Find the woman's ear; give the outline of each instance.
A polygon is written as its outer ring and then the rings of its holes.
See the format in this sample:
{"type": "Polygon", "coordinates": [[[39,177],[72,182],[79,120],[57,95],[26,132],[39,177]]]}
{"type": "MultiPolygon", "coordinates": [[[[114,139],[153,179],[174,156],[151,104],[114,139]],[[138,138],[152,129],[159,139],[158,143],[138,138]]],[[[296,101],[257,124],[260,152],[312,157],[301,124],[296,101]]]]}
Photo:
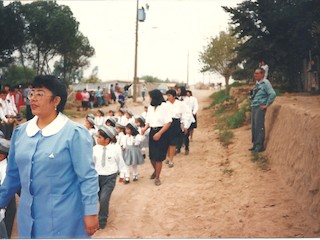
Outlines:
{"type": "Polygon", "coordinates": [[[61,101],[61,97],[60,96],[56,96],[53,101],[55,106],[57,107],[60,103],[61,101]]]}

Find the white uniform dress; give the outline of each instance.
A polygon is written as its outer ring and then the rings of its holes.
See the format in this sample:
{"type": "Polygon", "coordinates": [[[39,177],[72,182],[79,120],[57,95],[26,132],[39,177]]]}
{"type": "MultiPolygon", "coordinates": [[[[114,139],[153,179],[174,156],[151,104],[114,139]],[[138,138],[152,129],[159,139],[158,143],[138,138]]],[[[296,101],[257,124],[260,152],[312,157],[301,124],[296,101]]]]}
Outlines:
{"type": "Polygon", "coordinates": [[[98,128],[96,129],[100,129],[105,123],[106,119],[104,116],[96,116],[94,120],[95,124],[95,126],[98,128]]]}
{"type": "Polygon", "coordinates": [[[125,149],[124,152],[124,160],[127,165],[137,165],[142,164],[144,163],[144,159],[141,151],[140,144],[143,142],[144,138],[145,137],[139,134],[135,136],[129,135],[125,135],[124,145],[123,148],[125,149]]]}

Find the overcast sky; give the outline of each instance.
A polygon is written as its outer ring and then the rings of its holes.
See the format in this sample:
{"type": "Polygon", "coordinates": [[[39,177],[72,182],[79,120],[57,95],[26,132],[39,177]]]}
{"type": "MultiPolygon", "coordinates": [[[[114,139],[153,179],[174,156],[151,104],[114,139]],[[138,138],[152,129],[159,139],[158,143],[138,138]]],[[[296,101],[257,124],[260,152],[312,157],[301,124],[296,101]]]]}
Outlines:
{"type": "MultiPolygon", "coordinates": [[[[221,6],[235,6],[243,0],[139,0],[140,7],[148,5],[150,6],[146,13],[146,22],[139,22],[138,67],[138,77],[149,75],[163,79],[177,80],[181,82],[186,82],[189,73],[189,84],[204,80],[207,82],[210,77],[211,82],[224,80],[219,76],[200,73],[201,66],[198,61],[199,55],[211,36],[216,36],[219,32],[228,29],[229,15],[222,10],[221,6]],[[189,71],[188,70],[188,58],[189,60],[189,71]]],[[[131,80],[134,76],[134,57],[136,0],[110,0],[88,1],[61,1],[57,3],[68,5],[80,23],[80,31],[89,38],[91,45],[95,48],[96,54],[91,60],[91,67],[84,73],[87,77],[94,67],[98,65],[98,76],[103,80],[131,80]]]]}
{"type": "MultiPolygon", "coordinates": [[[[200,74],[201,65],[199,61],[199,54],[207,44],[210,38],[218,35],[220,31],[224,31],[228,29],[229,16],[220,6],[228,6],[234,7],[244,0],[139,0],[139,8],[149,6],[149,10],[146,11],[146,22],[139,22],[138,61],[138,77],[145,75],[182,82],[187,82],[187,75],[190,84],[202,81],[209,82],[224,82],[223,77],[213,74],[200,74]]],[[[80,24],[80,31],[89,38],[90,43],[95,49],[95,56],[90,59],[91,65],[85,72],[85,77],[90,75],[93,68],[98,67],[98,76],[102,81],[113,80],[133,80],[134,76],[135,21],[137,0],[57,0],[58,4],[69,5],[75,17],[80,24]]],[[[31,1],[23,1],[26,3],[31,1]]]]}

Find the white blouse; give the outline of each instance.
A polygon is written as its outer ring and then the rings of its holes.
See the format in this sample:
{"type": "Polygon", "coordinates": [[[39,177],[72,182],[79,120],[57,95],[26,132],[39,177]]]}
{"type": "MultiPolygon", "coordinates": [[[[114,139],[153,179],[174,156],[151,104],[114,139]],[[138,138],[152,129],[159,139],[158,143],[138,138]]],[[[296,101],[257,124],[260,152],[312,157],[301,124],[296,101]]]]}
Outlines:
{"type": "Polygon", "coordinates": [[[159,127],[161,127],[170,122],[172,122],[172,117],[168,108],[168,106],[164,101],[162,104],[156,107],[150,105],[148,108],[148,112],[146,120],[146,123],[148,123],[150,127],[154,128],[159,127]]]}

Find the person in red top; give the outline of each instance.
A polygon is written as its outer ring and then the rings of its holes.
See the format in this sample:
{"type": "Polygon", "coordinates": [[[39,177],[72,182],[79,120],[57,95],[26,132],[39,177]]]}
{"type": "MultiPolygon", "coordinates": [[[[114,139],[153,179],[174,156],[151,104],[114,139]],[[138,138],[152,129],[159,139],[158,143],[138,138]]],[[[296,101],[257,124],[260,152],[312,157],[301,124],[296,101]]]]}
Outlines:
{"type": "Polygon", "coordinates": [[[19,114],[21,110],[21,106],[25,105],[24,104],[23,96],[21,90],[21,86],[19,85],[20,86],[15,86],[14,90],[15,92],[15,97],[14,95],[15,101],[16,106],[18,111],[19,114]]]}
{"type": "Polygon", "coordinates": [[[82,97],[81,90],[79,90],[76,92],[75,99],[77,110],[78,111],[80,111],[80,109],[82,105],[82,97]]]}

